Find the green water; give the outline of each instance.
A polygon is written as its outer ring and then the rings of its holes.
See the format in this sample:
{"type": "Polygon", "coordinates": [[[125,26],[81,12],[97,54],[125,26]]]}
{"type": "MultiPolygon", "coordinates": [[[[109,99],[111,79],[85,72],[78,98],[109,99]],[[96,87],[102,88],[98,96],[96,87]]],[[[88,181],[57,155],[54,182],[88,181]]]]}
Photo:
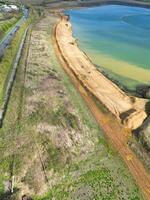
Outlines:
{"type": "Polygon", "coordinates": [[[81,49],[85,51],[90,57],[95,64],[103,69],[108,76],[130,89],[135,89],[137,85],[142,84],[150,84],[150,9],[143,8],[118,5],[107,5],[91,8],[87,8],[75,10],[67,10],[66,13],[70,15],[70,19],[73,25],[73,33],[75,37],[79,40],[78,42],[81,49]]]}

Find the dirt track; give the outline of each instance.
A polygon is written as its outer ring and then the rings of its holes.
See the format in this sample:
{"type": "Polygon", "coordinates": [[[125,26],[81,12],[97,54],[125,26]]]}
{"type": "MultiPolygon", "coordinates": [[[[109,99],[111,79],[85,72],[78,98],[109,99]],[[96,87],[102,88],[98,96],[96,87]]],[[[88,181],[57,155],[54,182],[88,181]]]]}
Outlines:
{"type": "MultiPolygon", "coordinates": [[[[62,37],[60,37],[60,31],[58,35],[58,30],[59,22],[55,29],[55,38],[57,50],[58,55],[62,63],[65,70],[69,75],[71,78],[73,82],[80,92],[90,109],[94,116],[97,121],[103,129],[105,133],[105,135],[108,140],[119,153],[128,167],[131,173],[135,179],[137,183],[141,189],[144,195],[147,200],[150,200],[150,176],[136,156],[130,149],[127,144],[127,139],[128,131],[120,124],[118,120],[114,120],[116,119],[111,115],[107,115],[100,110],[91,96],[90,93],[91,90],[87,91],[87,90],[81,81],[79,75],[80,77],[80,71],[77,75],[70,67],[71,65],[76,67],[75,63],[71,62],[70,62],[72,58],[73,55],[71,51],[69,55],[70,59],[68,64],[68,57],[65,56],[64,51],[62,51],[62,50],[64,46],[61,46],[63,43],[68,41],[63,38],[64,35],[61,33],[62,37]],[[61,38],[63,40],[60,42],[61,38]]],[[[72,43],[70,44],[73,46],[76,44],[72,43]]],[[[77,55],[76,58],[78,59],[77,55]]]]}

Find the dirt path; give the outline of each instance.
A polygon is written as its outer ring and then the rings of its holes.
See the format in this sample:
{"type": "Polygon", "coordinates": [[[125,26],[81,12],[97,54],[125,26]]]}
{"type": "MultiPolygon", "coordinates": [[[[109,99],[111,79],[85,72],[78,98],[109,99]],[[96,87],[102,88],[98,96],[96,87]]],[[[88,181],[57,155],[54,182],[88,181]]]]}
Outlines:
{"type": "MultiPolygon", "coordinates": [[[[68,65],[68,60],[64,56],[64,52],[61,51],[57,38],[56,30],[58,27],[56,26],[54,35],[55,37],[55,44],[57,53],[65,70],[71,78],[73,82],[78,89],[84,99],[89,107],[95,118],[100,125],[103,129],[105,133],[105,135],[108,140],[119,153],[128,167],[131,173],[135,179],[137,183],[141,189],[144,195],[147,200],[150,200],[150,176],[136,156],[130,149],[127,144],[127,137],[128,132],[113,116],[109,115],[107,115],[100,110],[91,96],[90,93],[81,82],[79,78],[79,73],[78,75],[74,73],[72,69],[70,68],[70,62],[68,65]]],[[[71,63],[73,66],[77,66],[73,63],[71,63]]],[[[70,52],[70,56],[72,56],[72,52],[70,52]]]]}

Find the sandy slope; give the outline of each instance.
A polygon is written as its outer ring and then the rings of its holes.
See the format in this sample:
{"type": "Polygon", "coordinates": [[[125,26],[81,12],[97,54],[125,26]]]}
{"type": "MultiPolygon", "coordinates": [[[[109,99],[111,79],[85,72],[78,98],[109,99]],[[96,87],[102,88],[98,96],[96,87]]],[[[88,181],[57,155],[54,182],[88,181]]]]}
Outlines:
{"type": "Polygon", "coordinates": [[[125,126],[129,128],[134,129],[138,128],[143,122],[147,115],[145,111],[145,106],[147,102],[145,99],[142,99],[131,96],[129,96],[121,90],[112,82],[97,70],[85,53],[84,53],[79,49],[75,40],[72,36],[72,30],[71,25],[67,18],[63,16],[56,29],[56,36],[58,43],[62,56],[66,59],[68,64],[70,68],[73,72],[78,78],[85,87],[91,92],[121,121],[125,126]]]}

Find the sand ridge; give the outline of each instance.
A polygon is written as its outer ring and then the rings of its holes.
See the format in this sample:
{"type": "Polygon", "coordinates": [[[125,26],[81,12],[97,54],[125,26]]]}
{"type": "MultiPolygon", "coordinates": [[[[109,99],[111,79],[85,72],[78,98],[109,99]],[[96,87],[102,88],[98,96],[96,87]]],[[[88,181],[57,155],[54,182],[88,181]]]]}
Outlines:
{"type": "Polygon", "coordinates": [[[124,92],[116,85],[110,80],[106,78],[103,74],[98,71],[86,54],[79,49],[77,43],[75,39],[72,35],[72,27],[68,16],[62,16],[60,21],[57,25],[56,30],[56,40],[60,51],[62,56],[66,61],[69,67],[76,76],[80,81],[85,88],[86,88],[95,96],[106,106],[108,110],[112,112],[127,128],[134,129],[138,128],[143,122],[147,116],[145,109],[146,104],[147,100],[130,96],[124,92]]]}

